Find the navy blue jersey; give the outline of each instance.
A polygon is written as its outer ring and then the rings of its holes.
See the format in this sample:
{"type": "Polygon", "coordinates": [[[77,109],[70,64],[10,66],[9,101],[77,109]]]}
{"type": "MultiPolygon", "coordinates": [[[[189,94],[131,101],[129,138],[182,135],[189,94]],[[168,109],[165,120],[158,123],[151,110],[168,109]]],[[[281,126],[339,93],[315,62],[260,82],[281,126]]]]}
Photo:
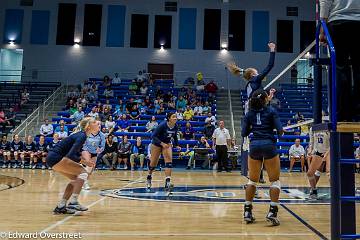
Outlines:
{"type": "Polygon", "coordinates": [[[282,132],[282,126],[278,115],[275,109],[271,107],[265,107],[258,111],[250,110],[245,116],[242,126],[242,137],[247,137],[251,132],[254,135],[251,137],[251,141],[258,140],[271,140],[276,143],[276,137],[275,139],[273,130],[276,129],[278,133],[282,132]]]}
{"type": "Polygon", "coordinates": [[[1,141],[0,148],[1,150],[6,151],[10,151],[10,148],[11,150],[10,142],[6,141],[5,143],[1,141]]]}
{"type": "Polygon", "coordinates": [[[11,144],[11,150],[14,151],[22,151],[23,149],[23,142],[19,141],[19,142],[12,141],[11,144]]]}
{"type": "Polygon", "coordinates": [[[152,134],[152,143],[156,145],[160,145],[162,142],[166,144],[170,144],[173,139],[175,147],[176,146],[178,146],[178,140],[177,136],[178,128],[176,124],[173,128],[169,128],[167,121],[162,121],[156,128],[152,134]]]}
{"type": "Polygon", "coordinates": [[[28,151],[35,152],[36,150],[36,144],[33,142],[29,143],[31,144],[25,143],[24,146],[24,151],[28,151]]]}
{"type": "Polygon", "coordinates": [[[82,148],[87,138],[86,132],[80,131],[65,138],[61,141],[56,144],[55,145],[50,151],[54,152],[61,156],[62,157],[66,157],[72,160],[79,162],[80,160],[80,154],[82,150],[82,148]]]}
{"type": "Polygon", "coordinates": [[[60,141],[54,142],[54,140],[50,142],[47,147],[49,151],[50,150],[53,148],[54,148],[54,146],[60,141]]]}
{"type": "Polygon", "coordinates": [[[48,145],[46,143],[42,144],[39,143],[39,141],[36,145],[36,150],[42,152],[47,152],[48,148],[48,145]]]}
{"type": "Polygon", "coordinates": [[[263,79],[264,79],[269,72],[270,72],[274,65],[275,56],[275,52],[270,52],[270,55],[269,62],[266,68],[260,73],[256,76],[252,77],[248,82],[246,86],[247,97],[249,100],[253,92],[263,87],[261,85],[263,79]]]}
{"type": "Polygon", "coordinates": [[[196,143],[197,148],[208,148],[206,146],[206,142],[202,143],[204,142],[198,141],[197,145],[196,143]]]}

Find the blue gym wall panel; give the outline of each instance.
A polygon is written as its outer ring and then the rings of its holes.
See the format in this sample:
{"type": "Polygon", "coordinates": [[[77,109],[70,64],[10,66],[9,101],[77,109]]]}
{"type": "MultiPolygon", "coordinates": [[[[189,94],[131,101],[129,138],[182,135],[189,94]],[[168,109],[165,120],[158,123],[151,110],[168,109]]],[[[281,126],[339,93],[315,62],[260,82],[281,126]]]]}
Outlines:
{"type": "Polygon", "coordinates": [[[195,8],[180,8],[179,15],[179,31],[178,48],[181,49],[195,49],[196,47],[196,25],[197,9],[195,8]]]}
{"type": "Polygon", "coordinates": [[[125,26],[126,6],[118,5],[109,5],[108,8],[107,30],[107,37],[106,46],[109,47],[124,47],[124,40],[125,26]]]}
{"type": "Polygon", "coordinates": [[[265,11],[254,11],[252,15],[252,50],[255,52],[266,52],[268,51],[268,47],[267,45],[269,41],[269,12],[265,11]]]}
{"type": "Polygon", "coordinates": [[[6,9],[5,14],[4,28],[3,37],[3,43],[7,44],[11,41],[12,41],[17,44],[20,44],[22,39],[23,20],[24,16],[24,10],[20,9],[6,9]]]}
{"type": "Polygon", "coordinates": [[[49,31],[50,11],[45,11],[33,10],[32,13],[31,31],[30,42],[32,44],[42,44],[47,45],[48,43],[49,31]]]}

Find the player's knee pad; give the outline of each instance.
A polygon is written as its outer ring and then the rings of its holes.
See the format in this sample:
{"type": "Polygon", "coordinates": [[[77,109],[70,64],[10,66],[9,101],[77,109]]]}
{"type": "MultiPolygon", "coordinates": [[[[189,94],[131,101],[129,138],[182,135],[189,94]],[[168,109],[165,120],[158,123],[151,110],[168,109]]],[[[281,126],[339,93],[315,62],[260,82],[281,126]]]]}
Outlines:
{"type": "Polygon", "coordinates": [[[257,186],[257,182],[255,182],[249,179],[247,185],[248,186],[252,186],[256,187],[257,186]]]}
{"type": "Polygon", "coordinates": [[[320,171],[316,170],[314,175],[318,177],[320,177],[321,173],[320,171]]]}
{"type": "Polygon", "coordinates": [[[281,184],[280,180],[278,180],[271,182],[270,187],[271,188],[279,188],[277,189],[281,190],[281,184]]]}
{"type": "Polygon", "coordinates": [[[173,168],[173,166],[171,162],[167,162],[169,163],[165,163],[165,168],[173,168]]]}
{"type": "Polygon", "coordinates": [[[78,178],[83,180],[86,181],[89,175],[89,174],[85,172],[86,173],[82,173],[78,175],[78,178]]]}

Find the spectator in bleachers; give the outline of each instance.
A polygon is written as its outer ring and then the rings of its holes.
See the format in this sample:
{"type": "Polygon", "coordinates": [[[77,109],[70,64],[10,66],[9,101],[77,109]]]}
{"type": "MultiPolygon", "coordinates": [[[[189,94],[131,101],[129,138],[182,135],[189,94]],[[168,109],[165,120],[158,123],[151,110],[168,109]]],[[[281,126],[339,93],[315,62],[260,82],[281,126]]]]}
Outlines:
{"type": "Polygon", "coordinates": [[[112,104],[110,104],[110,100],[108,99],[107,99],[105,104],[103,104],[103,111],[106,107],[107,108],[110,110],[112,110],[112,104]]]}
{"type": "Polygon", "coordinates": [[[166,103],[170,102],[173,96],[173,95],[169,90],[165,95],[164,93],[163,99],[165,103],[166,103]]]}
{"type": "Polygon", "coordinates": [[[184,119],[183,112],[182,108],[179,108],[175,113],[178,121],[182,121],[184,119]]]}
{"type": "Polygon", "coordinates": [[[28,88],[24,88],[23,92],[21,94],[21,104],[20,104],[21,106],[25,104],[29,101],[30,97],[30,94],[27,89],[28,88]]]}
{"type": "Polygon", "coordinates": [[[148,111],[149,107],[148,109],[148,106],[146,106],[145,102],[142,102],[139,107],[139,111],[141,115],[146,115],[148,111]]]}
{"type": "Polygon", "coordinates": [[[162,102],[159,107],[156,111],[155,114],[157,115],[161,115],[165,114],[165,110],[164,105],[162,102]]]}
{"type": "Polygon", "coordinates": [[[181,133],[183,138],[186,140],[193,140],[194,138],[194,131],[190,123],[191,122],[187,122],[181,133]]]}
{"type": "Polygon", "coordinates": [[[71,86],[70,85],[69,90],[67,94],[67,98],[70,99],[74,99],[78,98],[80,93],[79,94],[79,89],[77,87],[73,87],[71,86]]]}
{"type": "Polygon", "coordinates": [[[129,115],[132,120],[138,120],[140,118],[140,114],[139,110],[137,106],[137,104],[134,104],[131,110],[129,115]]]}
{"type": "Polygon", "coordinates": [[[140,163],[140,170],[143,170],[144,166],[144,162],[146,151],[146,149],[142,142],[142,141],[141,137],[137,137],[136,140],[136,144],[132,146],[131,150],[130,161],[131,166],[131,170],[132,172],[135,168],[135,159],[139,159],[140,163]]]}
{"type": "Polygon", "coordinates": [[[113,98],[114,97],[114,93],[112,89],[109,87],[108,87],[104,90],[103,95],[107,98],[113,98]]]}
{"type": "Polygon", "coordinates": [[[149,107],[153,104],[152,103],[149,96],[146,96],[144,102],[147,107],[149,107]]]}
{"type": "Polygon", "coordinates": [[[17,112],[15,112],[13,107],[10,107],[8,111],[5,114],[5,120],[8,126],[12,126],[13,129],[15,127],[16,113],[17,112]]]}
{"type": "Polygon", "coordinates": [[[97,108],[95,105],[90,112],[89,112],[87,116],[95,118],[95,119],[99,117],[99,113],[97,112],[97,108]]]}
{"type": "Polygon", "coordinates": [[[39,159],[41,159],[42,165],[42,167],[40,168],[45,169],[46,167],[46,160],[48,149],[48,147],[45,141],[45,137],[44,136],[40,136],[39,142],[36,145],[36,151],[34,157],[34,162],[35,168],[39,159]]]}
{"type": "MultiPolygon", "coordinates": [[[[360,159],[360,145],[357,149],[356,147],[355,153],[355,157],[356,159],[360,159]]],[[[359,173],[360,173],[360,165],[358,162],[356,165],[356,172],[359,173]]]]}
{"type": "MultiPolygon", "coordinates": [[[[98,89],[99,84],[97,84],[95,79],[94,78],[90,84],[90,89],[94,90],[95,91],[99,90],[98,89]]],[[[108,83],[109,81],[110,80],[108,76],[106,76],[103,78],[103,82],[107,81],[108,83]]]]}
{"type": "Polygon", "coordinates": [[[5,113],[3,110],[3,109],[0,108],[0,124],[2,127],[2,132],[5,132],[5,129],[7,124],[6,120],[5,113]]]}
{"type": "Polygon", "coordinates": [[[137,77],[136,75],[136,80],[139,81],[143,82],[146,81],[147,78],[145,74],[141,71],[139,71],[137,77]]]}
{"type": "Polygon", "coordinates": [[[159,85],[157,86],[156,87],[155,95],[158,99],[158,97],[163,98],[163,91],[162,91],[160,86],[159,85]]]}
{"type": "Polygon", "coordinates": [[[214,80],[212,80],[207,84],[205,86],[205,91],[209,93],[209,95],[214,95],[218,89],[217,85],[215,84],[214,80]]]}
{"type": "Polygon", "coordinates": [[[194,114],[198,116],[201,116],[203,113],[203,107],[201,106],[201,102],[197,102],[197,104],[194,108],[194,114]]]}
{"type": "Polygon", "coordinates": [[[117,157],[118,146],[117,142],[112,141],[114,140],[113,135],[109,134],[106,139],[105,150],[104,148],[103,154],[104,154],[102,158],[103,162],[111,169],[109,170],[115,170],[116,163],[118,159],[117,157]],[[111,159],[111,163],[110,165],[109,159],[111,159]]]}
{"type": "Polygon", "coordinates": [[[64,126],[60,126],[60,131],[56,132],[58,135],[60,140],[64,139],[64,138],[68,137],[68,132],[66,132],[64,126]]]}
{"type": "Polygon", "coordinates": [[[152,86],[153,86],[155,82],[155,78],[153,74],[149,73],[148,76],[149,85],[152,86]]]}
{"type": "Polygon", "coordinates": [[[129,123],[128,122],[126,114],[123,114],[120,119],[119,121],[118,119],[117,125],[118,129],[117,132],[128,132],[128,131],[130,127],[129,123]]]}
{"type": "Polygon", "coordinates": [[[7,136],[3,134],[0,146],[0,154],[3,158],[3,163],[2,168],[6,168],[6,165],[10,160],[11,151],[10,153],[11,148],[10,143],[7,139],[7,136]]]}
{"type": "Polygon", "coordinates": [[[148,88],[145,83],[142,83],[142,86],[140,88],[140,94],[144,96],[147,95],[148,91],[148,88]]]}
{"type": "Polygon", "coordinates": [[[29,158],[29,168],[33,168],[33,170],[36,166],[37,165],[33,166],[34,154],[36,151],[36,145],[33,140],[32,136],[28,135],[30,136],[27,136],[26,141],[25,141],[23,146],[23,150],[20,155],[21,160],[22,164],[21,163],[21,168],[24,168],[25,166],[25,158],[29,158]]]}
{"type": "Polygon", "coordinates": [[[76,108],[76,104],[73,99],[70,99],[67,103],[65,108],[66,110],[70,110],[72,108],[76,108]]]}
{"type": "Polygon", "coordinates": [[[212,110],[210,106],[209,107],[209,103],[207,100],[202,108],[203,112],[204,115],[208,115],[209,112],[210,114],[212,110]]]}
{"type": "Polygon", "coordinates": [[[109,76],[105,75],[103,79],[103,86],[106,87],[110,87],[111,85],[111,81],[109,76]]]}
{"type": "Polygon", "coordinates": [[[216,120],[215,115],[214,117],[210,111],[207,115],[206,119],[205,120],[205,124],[209,123],[215,126],[216,124],[216,120]]]}
{"type": "Polygon", "coordinates": [[[97,90],[93,89],[90,89],[90,90],[86,92],[85,97],[87,101],[91,103],[95,102],[98,98],[97,90]]]}
{"type": "Polygon", "coordinates": [[[130,113],[130,112],[135,104],[137,103],[134,102],[134,98],[130,98],[128,102],[126,104],[126,112],[129,113],[130,113]]]}
{"type": "Polygon", "coordinates": [[[203,74],[200,72],[199,71],[196,75],[197,83],[196,90],[199,91],[203,91],[205,86],[205,81],[203,79],[203,74]]]}
{"type": "MultiPolygon", "coordinates": [[[[205,136],[202,136],[195,146],[194,145],[194,149],[199,148],[205,148],[209,149],[210,152],[211,148],[211,147],[208,142],[205,136]]],[[[190,156],[187,166],[187,168],[185,169],[190,169],[193,164],[194,166],[195,155],[195,151],[192,151],[192,155],[191,153],[190,156]]],[[[209,157],[209,153],[208,156],[207,160],[203,163],[201,168],[204,169],[208,167],[210,158],[209,157]]]]}
{"type": "Polygon", "coordinates": [[[154,104],[155,105],[159,105],[160,106],[163,102],[164,104],[164,100],[159,96],[155,99],[154,104]]]}
{"type": "Polygon", "coordinates": [[[176,110],[176,105],[175,100],[171,99],[167,104],[168,111],[169,110],[176,110]]]}
{"type": "Polygon", "coordinates": [[[186,99],[185,100],[183,96],[179,96],[179,97],[176,104],[176,109],[185,109],[187,104],[187,100],[186,99]]]}
{"type": "Polygon", "coordinates": [[[77,106],[80,107],[80,106],[84,109],[86,109],[88,103],[86,99],[82,93],[79,98],[77,100],[77,106]]]}
{"type": "Polygon", "coordinates": [[[73,122],[78,123],[85,117],[85,114],[83,110],[82,106],[79,106],[77,111],[73,114],[71,118],[73,119],[73,122]]]}
{"type": "Polygon", "coordinates": [[[52,136],[54,132],[53,125],[51,124],[49,124],[49,120],[47,119],[45,119],[44,122],[45,123],[41,125],[40,130],[40,135],[42,135],[46,137],[50,137],[52,136]]]}
{"type": "Polygon", "coordinates": [[[113,114],[116,118],[119,118],[123,113],[127,113],[126,112],[125,104],[124,104],[122,99],[120,97],[119,100],[117,104],[115,106],[115,110],[113,114]]]}
{"type": "Polygon", "coordinates": [[[214,131],[215,131],[215,125],[211,124],[213,123],[209,121],[205,124],[204,130],[204,134],[207,139],[211,139],[214,131]]]}
{"type": "Polygon", "coordinates": [[[53,134],[53,139],[48,145],[48,150],[52,149],[59,141],[60,143],[59,137],[60,136],[56,133],[53,134]]]}
{"type": "Polygon", "coordinates": [[[59,122],[59,125],[55,128],[54,132],[59,132],[61,128],[61,126],[63,126],[65,131],[68,133],[69,133],[69,129],[68,128],[65,124],[65,122],[62,118],[59,122]]]}
{"type": "Polygon", "coordinates": [[[113,74],[116,76],[112,79],[112,84],[121,84],[121,78],[120,78],[118,73],[113,74]]]}
{"type": "Polygon", "coordinates": [[[292,145],[289,150],[290,164],[289,172],[291,172],[295,161],[300,161],[301,163],[301,170],[302,172],[306,170],[304,169],[305,161],[305,150],[301,144],[300,146],[300,139],[296,139],[295,142],[296,143],[292,145]]]}
{"type": "Polygon", "coordinates": [[[158,126],[158,122],[156,121],[156,117],[154,116],[152,116],[150,120],[147,122],[146,127],[147,132],[153,132],[154,129],[158,126]]]}
{"type": "MultiPolygon", "coordinates": [[[[14,135],[13,140],[11,143],[11,154],[14,158],[15,160],[15,164],[14,162],[13,168],[17,168],[18,167],[17,163],[19,159],[19,157],[23,150],[24,146],[24,145],[19,136],[20,135],[16,135],[18,134],[14,135]]],[[[9,169],[11,166],[11,164],[9,164],[8,167],[9,169]]]]}
{"type": "Polygon", "coordinates": [[[136,80],[133,80],[129,85],[128,90],[129,88],[129,93],[133,95],[136,95],[138,90],[138,86],[136,82],[136,80]]]}
{"type": "Polygon", "coordinates": [[[128,140],[128,138],[125,134],[123,137],[122,135],[122,140],[120,144],[118,146],[118,162],[120,166],[122,162],[124,162],[124,166],[123,168],[125,171],[128,167],[127,168],[127,164],[129,157],[129,156],[131,149],[131,144],[128,140]]]}
{"type": "Polygon", "coordinates": [[[277,110],[278,111],[280,111],[281,107],[281,103],[279,99],[277,98],[276,97],[274,94],[270,101],[270,106],[271,106],[277,110]]]}
{"type": "Polygon", "coordinates": [[[112,115],[108,116],[108,118],[105,123],[105,127],[109,133],[112,133],[114,130],[116,125],[115,121],[114,121],[112,116],[110,116],[112,115]]]}
{"type": "Polygon", "coordinates": [[[193,116],[194,118],[194,113],[190,106],[187,106],[185,111],[183,115],[184,115],[184,120],[188,121],[192,120],[193,116]]]}
{"type": "Polygon", "coordinates": [[[105,123],[105,121],[109,118],[107,117],[111,116],[111,112],[109,108],[104,108],[100,115],[101,122],[105,123]]]}

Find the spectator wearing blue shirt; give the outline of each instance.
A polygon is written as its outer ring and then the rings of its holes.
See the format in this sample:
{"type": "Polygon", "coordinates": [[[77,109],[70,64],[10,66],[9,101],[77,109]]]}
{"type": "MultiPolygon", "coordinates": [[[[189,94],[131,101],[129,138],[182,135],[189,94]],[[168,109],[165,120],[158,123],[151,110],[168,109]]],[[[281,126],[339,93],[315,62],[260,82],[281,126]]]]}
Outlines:
{"type": "Polygon", "coordinates": [[[269,212],[266,218],[269,221],[275,226],[279,225],[280,223],[277,217],[280,191],[281,187],[279,179],[280,171],[280,160],[276,146],[276,140],[273,129],[276,129],[278,135],[283,135],[283,129],[278,115],[275,109],[267,106],[269,99],[267,94],[264,90],[258,89],[252,95],[250,101],[250,111],[245,116],[242,126],[242,137],[247,137],[252,133],[253,135],[250,140],[250,150],[248,163],[249,165],[249,181],[246,188],[246,200],[244,208],[244,220],[248,223],[252,223],[255,219],[252,213],[252,203],[256,189],[256,185],[259,180],[262,164],[264,165],[269,177],[270,185],[270,196],[271,200],[269,212]]]}
{"type": "Polygon", "coordinates": [[[85,116],[85,114],[81,106],[79,106],[77,111],[74,113],[72,117],[74,122],[77,123],[81,121],[85,116]]]}
{"type": "Polygon", "coordinates": [[[60,132],[61,128],[62,125],[64,127],[64,131],[68,133],[69,133],[68,127],[65,125],[65,122],[62,118],[59,122],[59,125],[55,128],[54,132],[60,132]]]}
{"type": "Polygon", "coordinates": [[[187,104],[187,100],[182,97],[184,96],[180,96],[177,101],[176,105],[176,109],[185,109],[187,104]]]}
{"type": "Polygon", "coordinates": [[[128,122],[126,114],[123,114],[120,119],[120,120],[117,121],[117,128],[118,128],[117,132],[128,132],[128,131],[130,127],[129,123],[128,122]]]}

